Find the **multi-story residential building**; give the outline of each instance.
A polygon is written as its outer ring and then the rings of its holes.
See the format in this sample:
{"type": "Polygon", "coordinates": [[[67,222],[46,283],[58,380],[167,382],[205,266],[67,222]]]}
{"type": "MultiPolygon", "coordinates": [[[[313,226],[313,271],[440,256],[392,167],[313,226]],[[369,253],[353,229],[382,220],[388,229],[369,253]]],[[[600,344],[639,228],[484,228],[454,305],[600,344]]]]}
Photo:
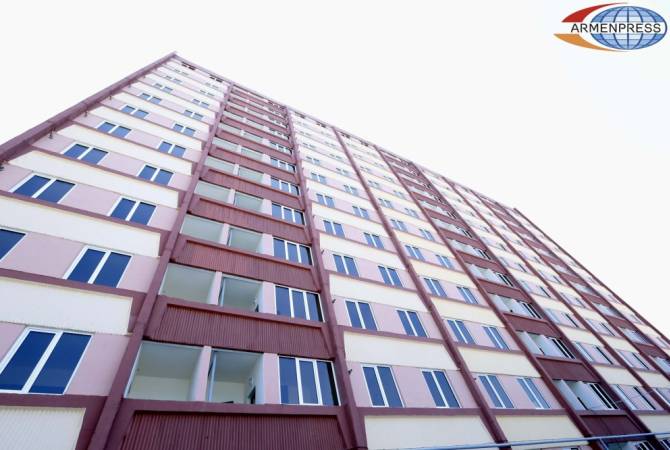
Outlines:
{"type": "Polygon", "coordinates": [[[0,449],[389,449],[518,446],[518,441],[536,441],[523,448],[670,448],[670,341],[520,212],[361,138],[270,99],[172,53],[1,146],[0,151],[0,449]]]}

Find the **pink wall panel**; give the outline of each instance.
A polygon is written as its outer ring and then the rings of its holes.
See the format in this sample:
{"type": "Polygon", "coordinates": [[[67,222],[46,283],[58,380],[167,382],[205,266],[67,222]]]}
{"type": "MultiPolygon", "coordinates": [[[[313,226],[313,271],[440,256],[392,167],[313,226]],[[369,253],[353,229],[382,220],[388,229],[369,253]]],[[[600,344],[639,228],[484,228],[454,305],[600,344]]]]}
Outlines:
{"type": "Polygon", "coordinates": [[[94,334],[91,339],[81,361],[67,390],[66,394],[91,395],[107,396],[113,380],[127,345],[128,337],[124,336],[104,334],[94,334]]]}

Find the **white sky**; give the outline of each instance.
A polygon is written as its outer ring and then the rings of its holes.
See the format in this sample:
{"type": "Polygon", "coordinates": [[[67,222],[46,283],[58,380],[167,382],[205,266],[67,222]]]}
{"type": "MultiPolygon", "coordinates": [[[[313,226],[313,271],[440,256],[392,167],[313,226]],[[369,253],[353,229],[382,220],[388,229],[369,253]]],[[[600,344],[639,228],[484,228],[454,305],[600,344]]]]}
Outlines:
{"type": "MultiPolygon", "coordinates": [[[[627,53],[599,52],[571,46],[553,37],[565,15],[598,2],[563,0],[448,2],[339,1],[335,2],[204,2],[193,0],[187,2],[119,1],[103,6],[98,2],[14,2],[3,10],[0,28],[4,57],[0,98],[3,104],[0,143],[171,51],[271,97],[363,137],[519,209],[670,337],[670,300],[665,286],[670,248],[668,113],[670,64],[670,37],[651,48],[627,53]]],[[[639,3],[670,19],[670,7],[658,0],[639,3]]]]}

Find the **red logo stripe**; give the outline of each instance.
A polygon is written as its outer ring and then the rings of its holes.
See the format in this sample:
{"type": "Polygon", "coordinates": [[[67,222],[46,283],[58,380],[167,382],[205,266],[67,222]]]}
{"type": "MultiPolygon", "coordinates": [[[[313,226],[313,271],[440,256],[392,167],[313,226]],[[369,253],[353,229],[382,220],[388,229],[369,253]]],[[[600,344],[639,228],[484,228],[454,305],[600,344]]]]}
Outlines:
{"type": "Polygon", "coordinates": [[[592,12],[598,9],[608,6],[620,4],[625,4],[625,2],[621,2],[617,3],[613,3],[603,4],[582,9],[575,12],[567,16],[562,22],[581,22],[592,12]]]}

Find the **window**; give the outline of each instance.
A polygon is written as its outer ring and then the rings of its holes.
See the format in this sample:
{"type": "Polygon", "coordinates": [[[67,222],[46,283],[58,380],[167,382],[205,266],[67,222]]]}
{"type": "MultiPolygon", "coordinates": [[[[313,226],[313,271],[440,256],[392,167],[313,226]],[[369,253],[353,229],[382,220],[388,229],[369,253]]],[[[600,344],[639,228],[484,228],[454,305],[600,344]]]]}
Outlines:
{"type": "Polygon", "coordinates": [[[333,208],[335,207],[333,198],[329,196],[321,194],[316,194],[318,203],[333,208]]]}
{"type": "Polygon", "coordinates": [[[110,217],[114,217],[123,220],[146,225],[148,224],[154,212],[156,207],[150,204],[122,197],[118,201],[110,214],[110,217]]]}
{"type": "Polygon", "coordinates": [[[441,297],[447,297],[447,295],[439,280],[434,279],[425,277],[424,281],[431,293],[433,295],[441,297]]]}
{"type": "Polygon", "coordinates": [[[529,316],[539,319],[541,319],[541,317],[537,311],[535,309],[533,305],[528,303],[519,301],[518,303],[522,306],[529,316]]]}
{"type": "Polygon", "coordinates": [[[391,268],[379,265],[378,268],[381,275],[382,279],[385,284],[402,287],[402,283],[397,273],[396,269],[391,268]]]}
{"type": "Polygon", "coordinates": [[[388,208],[393,208],[393,207],[392,203],[388,200],[386,199],[380,198],[378,199],[381,205],[388,208]]]}
{"type": "Polygon", "coordinates": [[[495,408],[515,408],[502,386],[497,377],[493,375],[481,375],[478,377],[495,408]]]}
{"type": "Polygon", "coordinates": [[[120,138],[124,138],[131,130],[128,128],[108,122],[104,122],[98,126],[96,129],[105,133],[113,135],[120,138]]]}
{"type": "Polygon", "coordinates": [[[369,185],[375,188],[380,189],[381,189],[380,184],[377,182],[372,180],[368,180],[369,185]]]}
{"type": "Polygon", "coordinates": [[[276,203],[272,203],[272,215],[277,218],[290,222],[302,225],[304,224],[304,216],[302,212],[276,203]]]}
{"type": "Polygon", "coordinates": [[[563,342],[560,339],[553,337],[548,338],[551,340],[554,345],[564,357],[572,359],[575,359],[575,357],[572,353],[563,342]]]}
{"type": "Polygon", "coordinates": [[[279,180],[278,178],[272,177],[271,180],[271,186],[276,189],[295,195],[299,195],[299,187],[296,185],[283,180],[279,180]]]}
{"type": "Polygon", "coordinates": [[[445,407],[456,408],[460,407],[459,403],[452,388],[449,383],[445,372],[438,370],[423,370],[422,373],[430,392],[437,407],[445,407]]]}
{"type": "Polygon", "coordinates": [[[453,264],[449,258],[445,256],[441,255],[436,255],[436,257],[440,264],[446,268],[454,270],[455,268],[453,264]]]}
{"type": "Polygon", "coordinates": [[[188,136],[193,136],[195,133],[195,129],[186,126],[178,123],[173,124],[173,130],[188,136]]]}
{"type": "Polygon", "coordinates": [[[338,405],[338,400],[334,375],[331,363],[326,361],[280,356],[279,361],[281,404],[338,405]]]}
{"type": "Polygon", "coordinates": [[[514,285],[511,281],[507,275],[496,272],[495,273],[496,275],[501,282],[506,285],[512,287],[514,287],[514,285]]]}
{"type": "Polygon", "coordinates": [[[402,407],[403,405],[390,367],[386,366],[363,366],[363,371],[372,405],[382,407],[402,407]]]}
{"type": "Polygon", "coordinates": [[[371,330],[377,330],[376,326],[370,305],[368,303],[364,302],[349,300],[345,301],[346,306],[350,321],[352,327],[371,330]]]}
{"type": "Polygon", "coordinates": [[[409,256],[415,259],[421,260],[424,261],[425,259],[419,248],[415,246],[407,245],[406,243],[405,248],[409,256]]]}
{"type": "Polygon", "coordinates": [[[169,93],[172,92],[173,89],[167,86],[165,86],[159,83],[154,83],[154,87],[156,87],[156,88],[164,91],[169,93]]]}
{"type": "Polygon", "coordinates": [[[325,176],[318,174],[314,172],[311,172],[310,176],[312,180],[316,181],[323,184],[327,184],[327,182],[325,176]]]}
{"type": "Polygon", "coordinates": [[[86,283],[113,287],[117,286],[131,258],[130,256],[106,250],[101,250],[90,248],[86,248],[81,254],[75,264],[68,272],[65,278],[69,280],[78,281],[86,283]]]}
{"type": "Polygon", "coordinates": [[[241,146],[240,153],[241,154],[250,158],[258,160],[262,160],[263,156],[263,153],[243,146],[241,146]]]}
{"type": "Polygon", "coordinates": [[[352,186],[347,185],[343,185],[345,191],[350,194],[355,196],[359,196],[359,193],[357,188],[352,186]]]}
{"type": "Polygon", "coordinates": [[[312,263],[310,248],[304,245],[277,238],[273,238],[274,246],[274,256],[280,258],[290,261],[303,264],[311,265],[312,263]]]}
{"type": "Polygon", "coordinates": [[[379,235],[364,232],[364,236],[368,245],[372,246],[377,248],[384,249],[384,247],[381,239],[379,235]]]}
{"type": "Polygon", "coordinates": [[[86,146],[81,144],[75,143],[63,153],[63,155],[79,160],[95,164],[99,163],[108,153],[108,152],[92,147],[86,146]]]}
{"type": "Polygon", "coordinates": [[[466,344],[475,344],[474,338],[473,338],[464,322],[461,320],[455,320],[449,319],[447,321],[458,342],[466,344]]]}
{"type": "Polygon", "coordinates": [[[327,220],[323,220],[326,232],[337,236],[344,237],[344,231],[342,225],[338,223],[329,221],[327,220]]]}
{"type": "Polygon", "coordinates": [[[201,114],[194,112],[190,110],[185,110],[183,113],[185,116],[193,118],[197,120],[203,120],[204,116],[201,114]]]}
{"type": "Polygon", "coordinates": [[[192,102],[197,105],[201,106],[205,108],[209,108],[210,105],[207,103],[197,99],[192,99],[192,102]]]}
{"type": "MultiPolygon", "coordinates": [[[[491,258],[486,251],[479,248],[474,247],[474,249],[478,256],[482,257],[484,259],[491,260],[491,258]]],[[[523,267],[522,265],[521,267],[523,267]]],[[[524,271],[525,273],[525,270],[524,271]]]]}
{"type": "Polygon", "coordinates": [[[41,200],[57,203],[74,187],[74,184],[62,180],[44,177],[37,175],[33,175],[22,183],[11,192],[41,200]]]}
{"type": "Polygon", "coordinates": [[[90,335],[59,331],[28,329],[0,365],[0,391],[10,391],[26,393],[57,394],[64,393],[76,369],[90,339],[90,335]]]}
{"type": "Polygon", "coordinates": [[[9,252],[26,234],[10,230],[4,229],[0,229],[0,260],[9,253],[9,252]]]}
{"type": "Polygon", "coordinates": [[[548,409],[551,407],[548,403],[544,398],[532,379],[525,377],[516,379],[525,392],[528,397],[537,409],[548,409]]]}
{"type": "Polygon", "coordinates": [[[365,219],[370,219],[369,213],[367,209],[356,206],[353,206],[353,210],[355,215],[361,217],[365,219]]]}
{"type": "Polygon", "coordinates": [[[152,181],[159,184],[167,185],[172,178],[173,173],[167,170],[157,168],[149,165],[145,165],[137,176],[146,180],[152,181]]]}
{"type": "Polygon", "coordinates": [[[420,231],[423,237],[428,240],[432,241],[436,241],[434,237],[430,231],[425,229],[420,229],[420,231]]]}
{"type": "Polygon", "coordinates": [[[318,294],[310,292],[279,286],[275,286],[275,293],[276,310],[278,315],[309,320],[322,321],[322,318],[318,294]]]}
{"type": "Polygon", "coordinates": [[[272,165],[285,171],[290,172],[295,172],[295,166],[292,164],[276,158],[272,157],[271,158],[271,165],[272,165]]]}
{"type": "Polygon", "coordinates": [[[484,329],[487,335],[495,347],[502,350],[509,350],[509,346],[505,341],[500,332],[496,327],[490,326],[484,326],[484,329]]]}
{"type": "Polygon", "coordinates": [[[405,211],[407,214],[416,218],[419,218],[418,212],[410,208],[405,207],[405,211]]]}
{"type": "Polygon", "coordinates": [[[478,302],[476,298],[472,292],[469,288],[465,287],[458,286],[457,288],[461,296],[466,302],[467,303],[474,304],[478,304],[478,302]]]}
{"type": "Polygon", "coordinates": [[[587,384],[602,403],[603,406],[607,409],[617,409],[616,404],[607,393],[601,386],[595,383],[587,383],[587,384]]]}
{"type": "Polygon", "coordinates": [[[183,157],[186,149],[183,147],[166,141],[162,141],[158,148],[159,151],[170,154],[177,157],[183,157]]]}
{"type": "Polygon", "coordinates": [[[333,259],[335,260],[335,267],[338,272],[342,273],[356,277],[358,276],[358,269],[356,269],[356,265],[353,258],[349,256],[333,255],[333,259]]]}
{"type": "Polygon", "coordinates": [[[407,232],[407,228],[404,222],[400,220],[394,219],[390,219],[391,226],[396,229],[402,231],[407,232]]]}
{"type": "Polygon", "coordinates": [[[321,161],[319,159],[311,157],[312,156],[306,156],[305,159],[309,162],[316,165],[321,165],[321,161]]]}
{"type": "Polygon", "coordinates": [[[137,117],[142,118],[146,117],[149,113],[145,111],[128,105],[126,105],[120,110],[123,112],[137,117]]]}
{"type": "Polygon", "coordinates": [[[142,93],[141,95],[140,93],[140,97],[145,100],[155,104],[159,104],[162,100],[162,99],[146,93],[142,93]]]}
{"type": "Polygon", "coordinates": [[[415,336],[426,337],[427,335],[420,321],[419,317],[417,313],[413,311],[403,310],[397,310],[398,315],[405,331],[407,335],[411,336],[415,336]]]}

